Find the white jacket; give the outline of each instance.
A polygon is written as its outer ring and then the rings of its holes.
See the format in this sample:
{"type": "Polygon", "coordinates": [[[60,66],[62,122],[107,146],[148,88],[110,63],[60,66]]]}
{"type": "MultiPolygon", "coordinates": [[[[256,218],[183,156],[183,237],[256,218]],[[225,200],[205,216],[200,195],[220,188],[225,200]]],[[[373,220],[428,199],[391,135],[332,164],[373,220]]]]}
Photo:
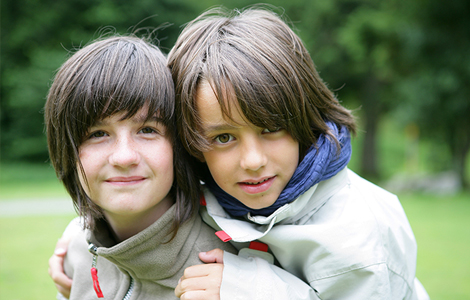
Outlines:
{"type": "Polygon", "coordinates": [[[223,209],[212,194],[206,188],[205,193],[206,206],[200,211],[206,223],[228,235],[233,245],[241,250],[238,256],[224,252],[224,269],[220,300],[250,299],[336,299],[381,299],[429,299],[428,295],[415,276],[417,247],[414,236],[403,209],[397,197],[367,181],[346,168],[333,177],[314,186],[293,202],[280,208],[268,217],[257,216],[253,217],[248,215],[246,219],[233,219],[223,209]],[[269,253],[248,249],[248,242],[255,240],[262,242],[269,246],[269,253]],[[275,266],[272,262],[271,252],[275,258],[275,266]]]}

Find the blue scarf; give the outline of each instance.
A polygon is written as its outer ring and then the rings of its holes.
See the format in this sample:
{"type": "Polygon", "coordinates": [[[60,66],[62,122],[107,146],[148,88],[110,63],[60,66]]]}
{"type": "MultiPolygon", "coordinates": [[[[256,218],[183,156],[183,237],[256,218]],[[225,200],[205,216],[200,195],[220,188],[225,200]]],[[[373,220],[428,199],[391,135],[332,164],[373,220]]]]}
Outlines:
{"type": "Polygon", "coordinates": [[[303,159],[295,171],[292,177],[276,201],[271,206],[260,209],[252,209],[246,206],[241,202],[224,191],[217,185],[210,174],[204,180],[209,189],[215,196],[222,207],[231,215],[236,217],[246,215],[246,214],[267,216],[271,214],[280,207],[295,200],[302,194],[321,181],[326,180],[334,176],[348,164],[352,153],[349,130],[343,126],[339,131],[336,125],[328,121],[327,124],[339,142],[341,148],[339,152],[337,150],[337,144],[330,138],[321,133],[318,139],[316,145],[312,145],[303,159]]]}

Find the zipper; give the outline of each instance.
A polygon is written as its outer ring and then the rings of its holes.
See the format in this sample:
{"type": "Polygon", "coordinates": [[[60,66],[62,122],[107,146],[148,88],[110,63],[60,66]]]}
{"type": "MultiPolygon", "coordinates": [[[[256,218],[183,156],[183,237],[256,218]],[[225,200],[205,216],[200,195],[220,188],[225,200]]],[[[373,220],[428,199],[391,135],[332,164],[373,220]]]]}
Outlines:
{"type": "Polygon", "coordinates": [[[104,298],[103,294],[100,287],[98,279],[98,272],[97,267],[96,269],[98,255],[97,254],[97,247],[91,243],[90,243],[88,247],[89,252],[93,254],[93,257],[91,270],[91,274],[93,282],[93,286],[98,298],[104,298]]]}
{"type": "Polygon", "coordinates": [[[130,300],[131,296],[133,292],[135,283],[133,277],[130,276],[130,284],[128,290],[125,295],[123,299],[124,300],[130,300]]]}
{"type": "MultiPolygon", "coordinates": [[[[99,284],[97,273],[98,272],[96,267],[98,255],[97,252],[97,248],[94,244],[90,243],[88,247],[89,252],[93,255],[93,258],[91,272],[93,281],[93,285],[98,298],[102,298],[104,297],[100,287],[99,284]]],[[[123,299],[124,300],[130,300],[131,297],[135,286],[135,282],[132,276],[128,276],[130,277],[130,282],[129,287],[123,299]]]]}

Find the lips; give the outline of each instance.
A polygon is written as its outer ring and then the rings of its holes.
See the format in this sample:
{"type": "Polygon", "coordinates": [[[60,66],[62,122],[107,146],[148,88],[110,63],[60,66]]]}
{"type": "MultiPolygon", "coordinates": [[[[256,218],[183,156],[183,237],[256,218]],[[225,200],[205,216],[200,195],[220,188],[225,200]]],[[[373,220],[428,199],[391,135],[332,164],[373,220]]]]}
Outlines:
{"type": "Polygon", "coordinates": [[[243,191],[249,194],[256,194],[266,192],[272,185],[274,181],[275,177],[275,176],[271,177],[268,177],[259,179],[251,180],[245,180],[241,182],[237,183],[243,191]]]}
{"type": "Polygon", "coordinates": [[[143,182],[146,178],[142,176],[131,176],[127,177],[112,177],[106,180],[106,182],[116,185],[130,185],[137,184],[143,182]]]}

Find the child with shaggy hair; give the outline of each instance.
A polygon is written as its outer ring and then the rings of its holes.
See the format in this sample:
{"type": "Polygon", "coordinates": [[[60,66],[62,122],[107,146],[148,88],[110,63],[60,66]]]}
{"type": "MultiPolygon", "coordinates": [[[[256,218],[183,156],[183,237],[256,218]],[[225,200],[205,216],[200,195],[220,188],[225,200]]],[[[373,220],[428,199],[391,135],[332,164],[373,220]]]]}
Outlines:
{"type": "MultiPolygon", "coordinates": [[[[213,286],[222,299],[427,299],[427,294],[415,276],[416,260],[416,243],[409,223],[397,197],[365,180],[347,168],[351,153],[350,134],[355,132],[356,124],[349,110],[343,107],[319,76],[308,52],[300,39],[281,18],[270,10],[255,6],[241,11],[210,10],[189,23],[183,30],[169,56],[169,64],[175,84],[179,131],[186,149],[201,162],[197,170],[204,184],[203,219],[218,231],[217,235],[240,250],[239,255],[218,251],[211,260],[224,265],[220,286],[213,286]],[[279,272],[276,264],[291,274],[279,272]]],[[[181,298],[196,299],[205,278],[199,275],[210,265],[197,265],[187,269],[176,291],[181,298]]]]}
{"type": "MultiPolygon", "coordinates": [[[[202,222],[198,214],[199,184],[188,165],[187,155],[177,138],[174,109],[174,87],[164,56],[159,49],[140,38],[117,36],[96,41],[78,51],[65,62],[57,73],[50,89],[45,107],[45,119],[50,157],[59,179],[63,182],[86,228],[67,235],[71,238],[64,266],[65,274],[73,280],[73,287],[60,290],[68,299],[93,299],[97,298],[118,299],[177,299],[174,290],[186,267],[201,263],[198,253],[221,247],[233,253],[233,247],[218,240],[212,229],[202,222]]],[[[78,228],[73,221],[68,228],[78,228]]]]}

